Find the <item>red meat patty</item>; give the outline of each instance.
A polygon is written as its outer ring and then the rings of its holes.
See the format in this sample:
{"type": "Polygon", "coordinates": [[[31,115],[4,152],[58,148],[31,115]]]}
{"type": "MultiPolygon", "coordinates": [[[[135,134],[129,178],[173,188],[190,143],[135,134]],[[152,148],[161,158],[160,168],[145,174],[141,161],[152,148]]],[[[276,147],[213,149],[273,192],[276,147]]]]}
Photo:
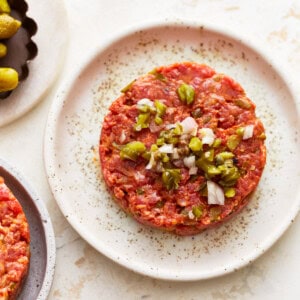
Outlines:
{"type": "Polygon", "coordinates": [[[182,235],[195,234],[221,223],[239,211],[249,202],[249,195],[258,185],[266,161],[265,134],[263,125],[255,114],[255,105],[246,95],[242,87],[227,75],[217,73],[208,66],[190,62],[185,62],[159,67],[135,80],[122,90],[122,95],[113,102],[102,126],[99,151],[102,170],[106,184],[115,199],[123,209],[141,223],[182,235]]]}

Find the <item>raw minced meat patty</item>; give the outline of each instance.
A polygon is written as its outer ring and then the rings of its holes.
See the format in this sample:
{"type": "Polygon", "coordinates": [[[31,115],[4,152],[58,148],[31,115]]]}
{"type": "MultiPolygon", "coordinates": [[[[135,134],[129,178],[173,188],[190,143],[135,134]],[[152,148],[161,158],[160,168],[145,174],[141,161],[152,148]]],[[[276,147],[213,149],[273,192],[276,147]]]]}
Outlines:
{"type": "Polygon", "coordinates": [[[266,160],[266,149],[264,145],[265,134],[263,125],[255,114],[255,105],[246,95],[242,87],[227,75],[217,73],[208,66],[189,62],[159,67],[135,80],[122,90],[122,95],[113,102],[104,120],[101,134],[99,151],[102,170],[106,184],[120,206],[141,223],[183,235],[195,234],[222,222],[239,211],[248,203],[250,194],[258,185],[266,160]]]}
{"type": "Polygon", "coordinates": [[[23,280],[27,274],[29,265],[30,249],[29,245],[30,241],[29,227],[25,215],[19,202],[5,184],[4,179],[0,176],[0,299],[7,299],[11,300],[16,298],[21,286],[23,280]]]}

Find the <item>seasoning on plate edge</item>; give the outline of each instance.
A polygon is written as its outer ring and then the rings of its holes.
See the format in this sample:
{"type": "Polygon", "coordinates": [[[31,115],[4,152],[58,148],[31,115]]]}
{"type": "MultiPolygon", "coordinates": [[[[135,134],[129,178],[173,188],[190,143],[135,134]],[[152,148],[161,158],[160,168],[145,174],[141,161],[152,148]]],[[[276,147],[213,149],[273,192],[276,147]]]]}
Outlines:
{"type": "Polygon", "coordinates": [[[111,193],[122,208],[140,223],[182,235],[192,235],[222,223],[240,211],[249,201],[249,196],[259,183],[266,162],[265,133],[263,125],[255,114],[255,105],[246,95],[242,87],[227,75],[216,73],[210,66],[189,62],[184,62],[156,68],[152,71],[128,84],[122,91],[122,95],[113,102],[103,123],[99,149],[101,166],[105,181],[111,193]]]}
{"type": "Polygon", "coordinates": [[[0,176],[0,299],[7,299],[11,300],[16,298],[22,287],[22,284],[28,272],[30,257],[30,235],[28,222],[20,204],[13,194],[5,184],[4,179],[0,176]]]}

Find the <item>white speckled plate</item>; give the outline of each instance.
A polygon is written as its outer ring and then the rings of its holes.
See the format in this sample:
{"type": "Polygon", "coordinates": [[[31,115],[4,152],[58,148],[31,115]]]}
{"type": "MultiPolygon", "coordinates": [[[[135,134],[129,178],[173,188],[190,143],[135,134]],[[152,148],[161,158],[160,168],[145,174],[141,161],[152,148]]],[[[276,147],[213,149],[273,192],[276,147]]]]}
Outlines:
{"type": "Polygon", "coordinates": [[[0,99],[0,127],[12,122],[26,113],[40,101],[54,82],[63,64],[64,55],[68,38],[68,30],[67,15],[62,0],[49,0],[45,1],[33,0],[27,0],[28,8],[27,16],[33,19],[37,24],[38,28],[36,33],[32,38],[38,49],[38,55],[28,64],[29,70],[29,74],[27,78],[19,84],[16,90],[15,89],[7,99],[0,99]]]}
{"type": "Polygon", "coordinates": [[[13,168],[1,159],[0,160],[0,175],[21,204],[29,224],[31,240],[30,245],[30,250],[31,254],[29,271],[23,286],[19,295],[18,300],[46,300],[48,296],[52,283],[54,274],[56,252],[55,243],[55,239],[51,221],[48,212],[43,203],[35,194],[24,178],[13,168]]]}
{"type": "Polygon", "coordinates": [[[214,277],[233,271],[249,263],[265,251],[277,240],[292,221],[299,209],[300,162],[298,133],[299,125],[299,116],[295,101],[280,72],[275,69],[269,61],[245,41],[223,30],[204,25],[174,23],[169,25],[154,24],[129,30],[113,40],[109,41],[94,54],[63,87],[54,102],[49,115],[45,138],[45,163],[51,188],[64,215],[81,236],[99,251],[120,264],[137,272],[161,279],[180,280],[194,280],[214,277]],[[191,237],[179,237],[142,226],[121,211],[108,194],[101,176],[98,154],[98,144],[102,120],[113,100],[119,96],[121,88],[137,77],[151,70],[156,66],[189,60],[208,64],[219,72],[223,72],[239,81],[250,97],[257,105],[257,113],[265,125],[267,134],[267,164],[259,186],[252,196],[250,205],[239,215],[219,228],[191,237]]]}

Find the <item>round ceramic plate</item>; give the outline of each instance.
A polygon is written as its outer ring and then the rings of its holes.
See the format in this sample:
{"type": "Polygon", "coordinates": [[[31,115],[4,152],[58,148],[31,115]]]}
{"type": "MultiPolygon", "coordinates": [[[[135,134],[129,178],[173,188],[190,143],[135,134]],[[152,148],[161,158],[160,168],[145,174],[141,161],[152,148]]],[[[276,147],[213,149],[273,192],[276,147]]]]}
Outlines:
{"type": "Polygon", "coordinates": [[[264,252],[277,240],[292,221],[299,209],[299,198],[300,165],[298,133],[299,117],[293,96],[281,75],[264,56],[243,40],[214,27],[191,24],[174,23],[172,24],[154,24],[130,30],[107,43],[92,56],[65,85],[54,102],[49,116],[45,138],[45,162],[50,184],[58,204],[67,219],[83,238],[99,251],[120,264],[140,273],[157,278],[175,280],[195,280],[213,277],[233,271],[247,264],[264,252]],[[155,67],[183,61],[194,61],[206,64],[236,79],[245,89],[248,95],[257,105],[257,114],[262,120],[266,128],[267,138],[266,143],[268,151],[266,168],[258,188],[252,195],[249,206],[233,219],[219,228],[206,231],[196,236],[181,237],[149,228],[139,224],[120,210],[107,191],[99,168],[98,145],[102,122],[112,101],[120,95],[120,90],[135,78],[150,71],[155,67]]]}
{"type": "Polygon", "coordinates": [[[62,0],[41,1],[35,0],[27,0],[28,8],[27,16],[33,19],[36,23],[38,27],[36,34],[32,38],[38,49],[38,55],[28,64],[29,70],[29,76],[23,81],[19,85],[6,99],[0,99],[0,127],[9,123],[15,120],[27,112],[42,99],[45,94],[54,82],[63,64],[62,64],[66,47],[68,28],[66,14],[62,0]]]}
{"type": "Polygon", "coordinates": [[[56,253],[54,233],[49,215],[43,203],[34,193],[30,187],[22,177],[10,166],[2,160],[0,158],[0,176],[3,177],[6,184],[19,201],[23,209],[29,224],[31,237],[30,248],[31,254],[29,272],[19,295],[18,299],[23,300],[30,300],[34,299],[41,300],[46,300],[52,284],[54,274],[56,253]]]}

